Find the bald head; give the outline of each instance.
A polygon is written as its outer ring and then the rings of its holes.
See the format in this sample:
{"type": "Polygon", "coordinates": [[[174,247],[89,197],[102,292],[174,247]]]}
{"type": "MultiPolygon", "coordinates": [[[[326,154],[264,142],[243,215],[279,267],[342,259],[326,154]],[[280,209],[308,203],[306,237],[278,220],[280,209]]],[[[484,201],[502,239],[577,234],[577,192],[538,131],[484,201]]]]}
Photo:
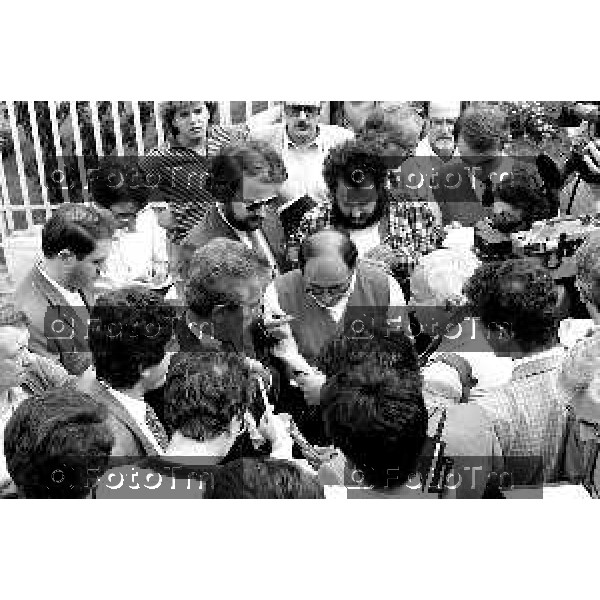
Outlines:
{"type": "Polygon", "coordinates": [[[352,270],[355,268],[358,255],[357,249],[354,243],[346,232],[328,229],[316,233],[305,239],[300,248],[299,259],[300,268],[303,272],[306,264],[311,260],[317,258],[321,259],[326,258],[334,260],[334,262],[341,263],[348,269],[352,270]]]}

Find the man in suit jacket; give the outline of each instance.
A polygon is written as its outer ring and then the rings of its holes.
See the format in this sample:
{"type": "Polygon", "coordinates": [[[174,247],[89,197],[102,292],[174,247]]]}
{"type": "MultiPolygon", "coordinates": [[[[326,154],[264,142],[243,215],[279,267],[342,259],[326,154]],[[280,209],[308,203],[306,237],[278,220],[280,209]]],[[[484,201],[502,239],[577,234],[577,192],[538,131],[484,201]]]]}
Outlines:
{"type": "Polygon", "coordinates": [[[157,293],[140,288],[124,288],[101,295],[92,309],[89,332],[89,342],[94,368],[87,371],[74,384],[78,391],[87,393],[105,405],[121,431],[127,432],[135,441],[134,448],[129,444],[120,451],[120,455],[161,455],[169,441],[163,427],[152,408],[144,401],[144,393],[163,387],[171,355],[166,348],[173,335],[174,308],[157,293]]]}
{"type": "Polygon", "coordinates": [[[103,209],[75,204],[61,206],[47,222],[42,233],[42,257],[36,261],[15,292],[14,302],[30,319],[30,350],[40,355],[60,361],[69,373],[78,375],[87,369],[91,361],[87,339],[89,308],[92,302],[91,287],[100,274],[109,253],[116,224],[111,214],[103,209]]]}
{"type": "Polygon", "coordinates": [[[269,261],[275,273],[285,270],[285,234],[277,214],[267,206],[276,197],[281,184],[287,176],[281,157],[265,142],[250,141],[231,145],[223,149],[213,162],[207,183],[207,187],[217,202],[198,225],[191,230],[183,241],[183,255],[180,260],[185,274],[185,268],[192,253],[215,238],[226,238],[241,241],[269,261]]]}
{"type": "Polygon", "coordinates": [[[471,228],[475,223],[492,214],[493,195],[496,186],[510,175],[512,160],[501,152],[505,128],[505,120],[503,115],[493,107],[468,108],[460,120],[460,131],[457,148],[460,155],[441,166],[438,172],[433,174],[430,184],[435,198],[440,207],[444,226],[455,221],[471,228]]]}

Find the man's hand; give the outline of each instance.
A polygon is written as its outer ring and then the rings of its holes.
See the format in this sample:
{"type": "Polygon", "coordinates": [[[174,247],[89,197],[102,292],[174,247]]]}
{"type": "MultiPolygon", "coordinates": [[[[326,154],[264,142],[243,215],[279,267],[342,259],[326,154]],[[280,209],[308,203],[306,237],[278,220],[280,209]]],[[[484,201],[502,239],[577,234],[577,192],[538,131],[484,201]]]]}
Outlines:
{"type": "Polygon", "coordinates": [[[322,387],[326,381],[326,377],[318,371],[313,369],[311,373],[299,373],[295,374],[295,380],[299,387],[302,389],[306,403],[311,406],[320,404],[320,396],[322,387]]]}
{"type": "Polygon", "coordinates": [[[262,417],[257,431],[267,440],[271,442],[272,449],[271,456],[274,458],[279,458],[291,460],[292,454],[293,440],[289,432],[291,417],[287,413],[274,414],[271,410],[266,410],[262,417]]]}
{"type": "Polygon", "coordinates": [[[344,477],[346,466],[346,459],[342,452],[331,446],[327,448],[317,447],[318,452],[325,459],[318,472],[319,480],[322,485],[345,485],[344,477]]]}
{"type": "Polygon", "coordinates": [[[272,384],[272,375],[270,370],[259,361],[249,357],[245,357],[245,363],[250,370],[253,376],[261,378],[265,387],[268,391],[272,384]]]}
{"type": "Polygon", "coordinates": [[[596,139],[596,140],[589,142],[585,147],[583,151],[584,156],[584,160],[588,167],[591,173],[600,176],[600,139],[596,139]]]}

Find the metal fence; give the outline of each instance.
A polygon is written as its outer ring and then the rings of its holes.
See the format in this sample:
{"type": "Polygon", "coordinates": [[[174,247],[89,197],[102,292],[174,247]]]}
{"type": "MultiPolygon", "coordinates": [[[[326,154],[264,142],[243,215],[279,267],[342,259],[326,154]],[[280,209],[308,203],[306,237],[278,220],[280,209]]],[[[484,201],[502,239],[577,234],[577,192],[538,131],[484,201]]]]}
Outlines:
{"type": "MultiPolygon", "coordinates": [[[[129,101],[71,101],[66,102],[2,101],[1,125],[10,133],[13,151],[4,151],[0,163],[0,263],[5,263],[5,248],[10,237],[17,232],[30,230],[35,226],[44,224],[60,202],[71,202],[68,186],[61,186],[61,198],[52,197],[48,188],[49,177],[59,184],[54,178],[56,172],[59,179],[65,172],[64,164],[67,156],[76,161],[82,195],[78,200],[89,201],[84,155],[83,130],[86,130],[86,143],[93,136],[93,150],[98,157],[113,154],[120,156],[131,154],[144,155],[151,147],[164,142],[164,130],[160,115],[159,102],[129,101]],[[112,148],[106,148],[106,129],[111,129],[112,148]],[[82,123],[81,115],[87,116],[82,123]]],[[[218,101],[217,121],[224,125],[241,122],[273,105],[274,101],[218,101]]]]}

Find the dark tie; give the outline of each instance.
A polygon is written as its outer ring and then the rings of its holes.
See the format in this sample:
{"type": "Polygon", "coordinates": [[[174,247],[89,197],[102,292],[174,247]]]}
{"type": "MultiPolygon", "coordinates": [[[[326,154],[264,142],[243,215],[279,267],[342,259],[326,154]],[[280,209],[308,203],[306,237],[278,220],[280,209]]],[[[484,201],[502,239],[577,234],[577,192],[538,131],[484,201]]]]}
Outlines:
{"type": "Polygon", "coordinates": [[[146,404],[146,409],[145,420],[147,425],[164,452],[167,448],[168,444],[168,437],[164,428],[160,422],[154,411],[150,406],[146,404]]]}
{"type": "Polygon", "coordinates": [[[487,207],[492,207],[494,200],[494,196],[493,192],[492,181],[489,175],[484,181],[484,191],[482,197],[482,206],[487,207]]]}

